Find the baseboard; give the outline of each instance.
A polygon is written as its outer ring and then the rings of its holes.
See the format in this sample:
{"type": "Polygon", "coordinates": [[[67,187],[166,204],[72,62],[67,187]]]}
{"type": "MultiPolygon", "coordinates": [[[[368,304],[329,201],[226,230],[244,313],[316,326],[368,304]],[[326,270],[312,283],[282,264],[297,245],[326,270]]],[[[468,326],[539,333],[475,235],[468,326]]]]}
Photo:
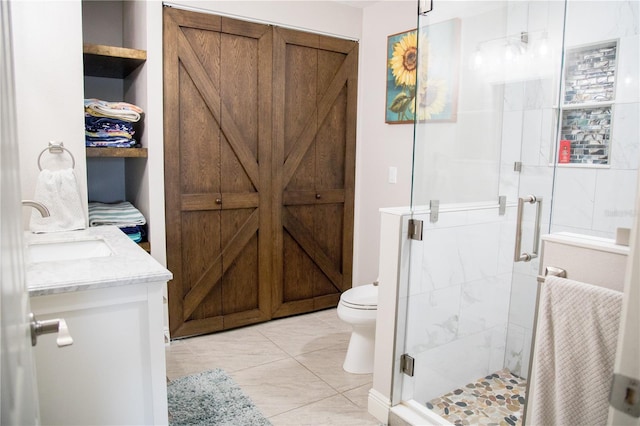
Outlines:
{"type": "Polygon", "coordinates": [[[168,327],[164,327],[163,333],[165,346],[169,346],[171,341],[170,338],[170,332],[168,327]]]}
{"type": "Polygon", "coordinates": [[[368,412],[383,424],[386,425],[388,424],[389,414],[391,407],[391,401],[385,396],[378,391],[374,389],[370,389],[368,396],[368,412]]]}
{"type": "Polygon", "coordinates": [[[452,426],[454,425],[425,407],[413,400],[408,400],[394,406],[390,410],[390,415],[401,419],[403,423],[399,423],[401,424],[428,426],[452,426]]]}

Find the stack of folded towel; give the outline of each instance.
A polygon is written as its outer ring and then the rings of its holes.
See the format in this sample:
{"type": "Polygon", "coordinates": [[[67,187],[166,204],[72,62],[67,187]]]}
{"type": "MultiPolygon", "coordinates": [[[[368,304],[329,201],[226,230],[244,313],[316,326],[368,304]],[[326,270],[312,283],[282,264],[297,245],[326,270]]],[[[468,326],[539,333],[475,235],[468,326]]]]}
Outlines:
{"type": "Polygon", "coordinates": [[[140,107],[126,102],[112,102],[96,99],[85,99],[84,103],[85,115],[85,130],[86,146],[91,147],[134,147],[140,144],[132,137],[135,133],[134,124],[140,121],[144,113],[140,107]]]}
{"type": "Polygon", "coordinates": [[[88,206],[89,216],[89,226],[113,225],[117,226],[135,242],[139,242],[143,240],[144,234],[144,227],[146,220],[142,213],[129,202],[123,201],[121,202],[111,203],[89,202],[88,206]]]}

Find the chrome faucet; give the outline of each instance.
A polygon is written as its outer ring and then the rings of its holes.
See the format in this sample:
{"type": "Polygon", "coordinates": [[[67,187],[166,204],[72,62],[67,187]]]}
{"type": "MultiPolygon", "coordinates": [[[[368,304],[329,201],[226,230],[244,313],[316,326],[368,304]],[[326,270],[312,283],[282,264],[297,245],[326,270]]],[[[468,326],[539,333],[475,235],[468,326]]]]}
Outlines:
{"type": "Polygon", "coordinates": [[[43,204],[39,202],[31,200],[22,200],[22,205],[32,207],[39,211],[42,217],[49,217],[50,213],[47,207],[43,204]]]}

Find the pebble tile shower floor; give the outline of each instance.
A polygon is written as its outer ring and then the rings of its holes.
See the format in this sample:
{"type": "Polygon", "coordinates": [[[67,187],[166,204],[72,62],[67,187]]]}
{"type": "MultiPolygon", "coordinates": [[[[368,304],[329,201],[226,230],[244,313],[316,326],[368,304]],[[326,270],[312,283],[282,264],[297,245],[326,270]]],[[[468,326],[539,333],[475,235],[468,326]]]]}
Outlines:
{"type": "Polygon", "coordinates": [[[525,400],[526,380],[514,375],[508,369],[504,369],[481,378],[476,381],[430,401],[425,404],[428,408],[455,425],[480,425],[521,426],[522,418],[525,400]]]}

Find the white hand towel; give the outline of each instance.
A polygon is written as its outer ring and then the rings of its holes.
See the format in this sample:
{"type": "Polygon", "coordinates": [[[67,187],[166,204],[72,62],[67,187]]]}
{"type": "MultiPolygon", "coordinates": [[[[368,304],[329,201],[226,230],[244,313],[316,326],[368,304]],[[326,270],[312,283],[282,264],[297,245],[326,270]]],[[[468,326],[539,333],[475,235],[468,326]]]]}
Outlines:
{"type": "Polygon", "coordinates": [[[74,171],[70,168],[53,171],[45,169],[40,172],[36,185],[34,200],[44,204],[50,211],[50,217],[42,217],[38,211],[34,209],[31,216],[30,227],[32,232],[37,233],[58,232],[82,229],[86,229],[86,220],[74,171]]]}
{"type": "Polygon", "coordinates": [[[534,373],[532,387],[534,391],[530,401],[531,406],[528,411],[532,414],[526,423],[534,426],[553,425],[606,425],[608,412],[608,395],[611,383],[616,351],[622,301],[622,293],[610,289],[556,277],[548,277],[542,287],[536,332],[534,373]]]}

